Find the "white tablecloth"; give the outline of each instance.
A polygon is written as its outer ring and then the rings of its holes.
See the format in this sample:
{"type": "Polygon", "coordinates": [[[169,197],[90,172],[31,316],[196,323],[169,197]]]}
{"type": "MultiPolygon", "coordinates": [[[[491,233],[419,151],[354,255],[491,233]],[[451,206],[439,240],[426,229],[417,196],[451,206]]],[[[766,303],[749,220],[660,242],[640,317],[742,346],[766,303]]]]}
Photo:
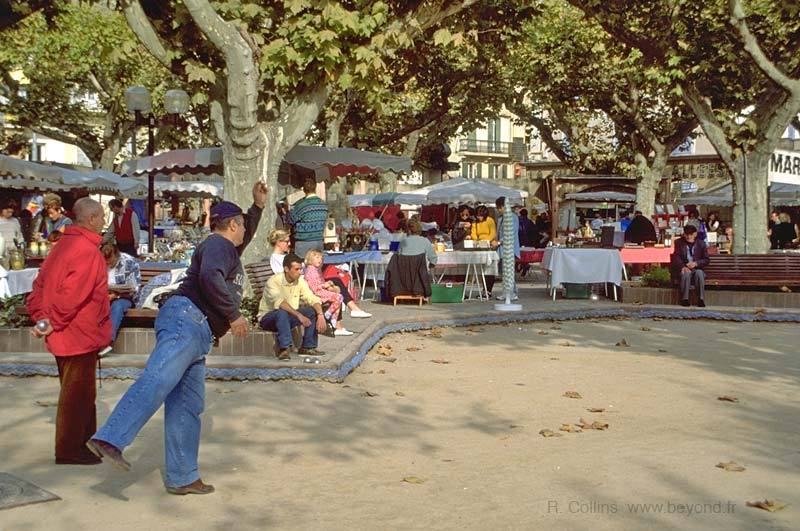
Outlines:
{"type": "Polygon", "coordinates": [[[33,282],[38,274],[39,268],[31,268],[20,270],[6,270],[0,267],[0,297],[4,298],[26,293],[31,292],[33,282]]]}
{"type": "Polygon", "coordinates": [[[565,283],[604,283],[608,282],[621,286],[624,265],[619,251],[615,249],[588,249],[548,247],[545,251],[542,264],[545,269],[551,272],[551,285],[555,287],[565,283]]]}
{"type": "MultiPolygon", "coordinates": [[[[449,251],[437,254],[438,260],[436,266],[449,269],[470,264],[484,266],[485,274],[494,275],[498,275],[499,254],[491,249],[486,251],[449,251]]],[[[447,274],[465,274],[466,268],[462,268],[458,271],[447,272],[447,274]]]]}

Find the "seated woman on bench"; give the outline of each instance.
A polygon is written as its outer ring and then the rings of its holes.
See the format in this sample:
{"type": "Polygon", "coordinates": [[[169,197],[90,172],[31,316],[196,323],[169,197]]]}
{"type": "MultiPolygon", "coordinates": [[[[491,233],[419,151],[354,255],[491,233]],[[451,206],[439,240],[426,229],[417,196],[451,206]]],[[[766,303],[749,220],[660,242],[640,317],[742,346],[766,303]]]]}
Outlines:
{"type": "MultiPolygon", "coordinates": [[[[353,299],[341,279],[337,278],[328,281],[323,277],[322,268],[324,254],[317,250],[311,250],[306,254],[304,277],[313,293],[325,302],[331,302],[331,308],[327,311],[334,312],[329,320],[334,327],[341,324],[340,308],[344,304],[350,311],[351,318],[370,318],[371,314],[362,310],[353,299]],[[332,308],[336,305],[336,311],[332,308]]],[[[343,330],[335,335],[353,335],[341,326],[338,330],[343,330]]]]}
{"type": "Polygon", "coordinates": [[[141,278],[139,264],[133,257],[125,253],[120,252],[119,248],[114,243],[107,243],[101,247],[101,252],[105,258],[108,269],[108,280],[112,327],[112,333],[111,344],[100,352],[98,356],[103,357],[109,353],[116,338],[122,321],[126,312],[136,304],[139,293],[141,278]]]}

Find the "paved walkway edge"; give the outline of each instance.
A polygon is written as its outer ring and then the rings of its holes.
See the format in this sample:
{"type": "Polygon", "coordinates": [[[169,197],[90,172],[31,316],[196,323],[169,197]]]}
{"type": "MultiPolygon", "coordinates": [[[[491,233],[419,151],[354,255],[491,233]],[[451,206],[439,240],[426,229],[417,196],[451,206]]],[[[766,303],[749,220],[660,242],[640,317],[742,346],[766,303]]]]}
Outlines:
{"type": "MultiPolygon", "coordinates": [[[[466,316],[420,321],[396,320],[385,319],[375,323],[361,334],[354,343],[355,347],[336,368],[306,368],[288,367],[284,368],[238,367],[234,368],[206,367],[206,378],[224,380],[278,380],[285,379],[318,380],[340,383],[351,372],[361,364],[369,351],[387,334],[428,329],[439,327],[457,327],[552,320],[573,320],[624,317],[645,319],[657,317],[667,319],[704,319],[739,322],[761,322],[800,323],[800,313],[775,311],[759,312],[740,310],[720,310],[624,306],[617,308],[596,308],[517,312],[511,313],[491,312],[466,316]]],[[[0,362],[0,375],[23,377],[39,375],[58,376],[55,364],[4,363],[0,362]]],[[[110,367],[102,369],[101,378],[137,378],[143,370],[137,367],[110,367]]]]}

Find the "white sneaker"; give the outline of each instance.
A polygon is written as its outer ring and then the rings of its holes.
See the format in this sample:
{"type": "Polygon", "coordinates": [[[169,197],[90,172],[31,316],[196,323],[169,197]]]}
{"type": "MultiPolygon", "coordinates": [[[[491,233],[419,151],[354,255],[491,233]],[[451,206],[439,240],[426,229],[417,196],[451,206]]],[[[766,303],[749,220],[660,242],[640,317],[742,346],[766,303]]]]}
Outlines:
{"type": "Polygon", "coordinates": [[[341,336],[350,336],[354,335],[354,332],[350,331],[345,328],[340,328],[342,329],[336,329],[334,333],[335,338],[336,337],[341,336]]]}
{"type": "Polygon", "coordinates": [[[354,318],[369,318],[373,315],[369,313],[362,310],[355,310],[357,311],[352,311],[350,312],[350,316],[354,318]]]}
{"type": "Polygon", "coordinates": [[[103,358],[107,357],[108,354],[112,352],[113,348],[111,344],[103,349],[98,353],[98,358],[103,358]]]}

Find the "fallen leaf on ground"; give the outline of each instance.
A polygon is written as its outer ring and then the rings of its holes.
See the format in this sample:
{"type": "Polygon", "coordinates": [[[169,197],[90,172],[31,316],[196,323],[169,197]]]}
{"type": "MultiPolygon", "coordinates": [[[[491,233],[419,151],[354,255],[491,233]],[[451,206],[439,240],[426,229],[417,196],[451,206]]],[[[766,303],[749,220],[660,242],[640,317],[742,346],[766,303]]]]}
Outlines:
{"type": "Polygon", "coordinates": [[[736,403],[740,401],[737,399],[739,398],[731,396],[727,395],[722,395],[724,396],[718,396],[717,399],[721,401],[724,401],[736,403]]]}
{"type": "Polygon", "coordinates": [[[552,360],[560,360],[560,358],[556,357],[552,357],[548,359],[552,360]]]}
{"type": "Polygon", "coordinates": [[[615,346],[622,347],[628,347],[630,346],[626,340],[627,339],[623,338],[615,344],[615,346]]]}
{"type": "Polygon", "coordinates": [[[404,477],[401,482],[404,482],[412,484],[422,484],[426,482],[427,480],[425,479],[413,476],[408,476],[410,477],[404,477]]]}
{"type": "Polygon", "coordinates": [[[392,354],[393,352],[393,347],[389,345],[380,344],[377,348],[376,353],[383,356],[388,356],[392,354]]]}
{"type": "Polygon", "coordinates": [[[779,511],[785,508],[787,504],[784,504],[770,500],[765,500],[761,501],[751,502],[746,502],[746,506],[751,507],[762,509],[771,512],[779,511]]]}
{"type": "Polygon", "coordinates": [[[669,352],[665,349],[663,349],[659,348],[658,351],[658,352],[663,353],[669,352]]]}
{"type": "Polygon", "coordinates": [[[375,397],[379,394],[368,391],[365,391],[361,393],[361,396],[366,397],[375,397]]]}
{"type": "Polygon", "coordinates": [[[449,364],[450,362],[450,361],[443,359],[434,359],[430,360],[432,363],[441,364],[449,364]]]}
{"type": "Polygon", "coordinates": [[[649,327],[643,326],[639,329],[642,331],[643,331],[647,332],[652,330],[649,327]]]}
{"type": "Polygon", "coordinates": [[[742,472],[746,470],[745,467],[733,461],[725,463],[721,462],[716,465],[717,468],[723,469],[727,471],[738,472],[742,472]]]}
{"type": "Polygon", "coordinates": [[[603,412],[607,409],[598,407],[593,407],[591,408],[587,408],[587,410],[588,412],[599,413],[603,412]]]}
{"type": "Polygon", "coordinates": [[[718,334],[726,334],[729,332],[727,331],[718,331],[718,334]]]}
{"type": "Polygon", "coordinates": [[[608,423],[598,422],[600,421],[594,421],[590,423],[583,418],[580,418],[578,425],[580,427],[583,429],[604,430],[608,429],[609,425],[608,423]]]}
{"type": "Polygon", "coordinates": [[[654,317],[652,320],[656,322],[663,321],[663,318],[658,317],[654,317]]]}
{"type": "Polygon", "coordinates": [[[560,431],[562,431],[574,433],[582,433],[582,429],[572,424],[562,424],[560,428],[560,431]]]}
{"type": "Polygon", "coordinates": [[[522,425],[514,424],[510,424],[509,427],[511,429],[515,429],[525,427],[522,425]]]}
{"type": "Polygon", "coordinates": [[[754,313],[757,314],[762,314],[766,313],[766,309],[764,308],[758,307],[760,308],[755,308],[754,313]]]}
{"type": "Polygon", "coordinates": [[[562,343],[560,343],[560,346],[569,347],[571,347],[575,345],[569,342],[570,341],[566,341],[562,343]]]}
{"type": "Polygon", "coordinates": [[[427,336],[437,338],[441,338],[444,332],[444,328],[433,328],[425,334],[427,336]]]}
{"type": "Polygon", "coordinates": [[[538,333],[538,335],[548,335],[548,332],[543,330],[539,330],[538,333]]]}
{"type": "Polygon", "coordinates": [[[524,386],[527,384],[521,383],[516,383],[514,385],[520,386],[524,386]]]}
{"type": "Polygon", "coordinates": [[[403,397],[406,395],[402,392],[400,391],[396,391],[398,392],[395,392],[395,395],[399,397],[403,397]]]}
{"type": "Polygon", "coordinates": [[[468,328],[467,331],[469,332],[476,333],[480,333],[484,332],[484,329],[476,328],[468,328]]]}
{"type": "Polygon", "coordinates": [[[421,347],[415,346],[410,346],[406,348],[406,351],[420,351],[421,349],[421,347]]]}
{"type": "Polygon", "coordinates": [[[380,361],[393,363],[396,362],[396,358],[392,357],[378,357],[380,358],[375,358],[376,361],[380,361]]]}
{"type": "Polygon", "coordinates": [[[563,434],[555,432],[549,429],[544,429],[539,432],[539,434],[546,438],[553,437],[559,437],[563,436],[563,434]]]}
{"type": "Polygon", "coordinates": [[[579,392],[571,391],[566,391],[562,396],[569,398],[578,399],[582,399],[582,397],[579,392]]]}
{"type": "Polygon", "coordinates": [[[441,459],[442,462],[453,462],[456,460],[452,459],[441,459]]]}
{"type": "Polygon", "coordinates": [[[35,400],[35,405],[42,407],[56,407],[58,404],[58,402],[54,402],[44,401],[37,400],[36,402],[35,400]]]}
{"type": "Polygon", "coordinates": [[[386,374],[386,371],[384,369],[380,369],[378,372],[378,374],[386,374]]]}
{"type": "Polygon", "coordinates": [[[236,391],[229,389],[224,389],[218,388],[214,391],[220,394],[232,393],[236,391]]]}
{"type": "Polygon", "coordinates": [[[550,329],[555,330],[560,330],[563,328],[557,325],[553,325],[555,326],[551,326],[550,329]]]}
{"type": "Polygon", "coordinates": [[[781,286],[780,289],[782,292],[789,293],[793,291],[787,286],[781,286]]]}

